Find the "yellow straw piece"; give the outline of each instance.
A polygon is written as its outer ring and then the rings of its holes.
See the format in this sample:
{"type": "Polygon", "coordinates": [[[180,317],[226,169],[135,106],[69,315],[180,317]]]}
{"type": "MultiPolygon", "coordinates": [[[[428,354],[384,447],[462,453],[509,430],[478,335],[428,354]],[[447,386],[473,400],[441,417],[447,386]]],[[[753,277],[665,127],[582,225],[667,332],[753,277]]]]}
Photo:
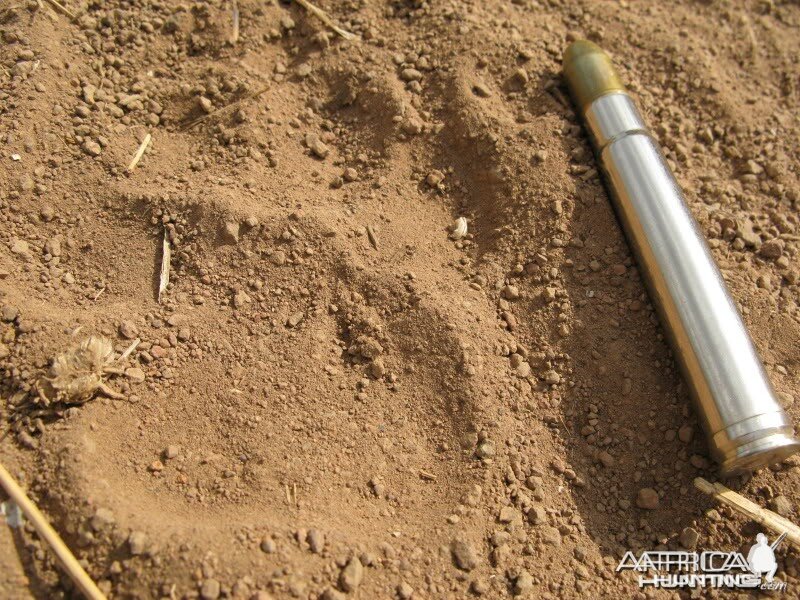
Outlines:
{"type": "Polygon", "coordinates": [[[66,572],[86,598],[90,600],[106,600],[106,598],[78,562],[75,557],[33,502],[29,498],[5,468],[0,463],[0,484],[32,524],[42,539],[48,543],[66,572]]]}
{"type": "Polygon", "coordinates": [[[800,550],[800,527],[787,519],[775,513],[756,504],[720,483],[712,483],[698,476],[694,481],[695,487],[704,493],[712,496],[719,502],[728,506],[740,513],[778,534],[784,535],[796,547],[800,550]]]}

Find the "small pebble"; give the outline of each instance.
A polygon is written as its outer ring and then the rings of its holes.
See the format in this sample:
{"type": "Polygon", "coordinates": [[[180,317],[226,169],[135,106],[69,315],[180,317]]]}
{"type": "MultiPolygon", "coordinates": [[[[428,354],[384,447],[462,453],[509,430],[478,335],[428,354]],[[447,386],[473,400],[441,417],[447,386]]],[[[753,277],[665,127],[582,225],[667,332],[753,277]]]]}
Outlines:
{"type": "Polygon", "coordinates": [[[693,550],[696,546],[699,539],[699,535],[698,531],[691,527],[686,527],[681,532],[679,540],[682,546],[688,550],[693,550]]]}
{"type": "Polygon", "coordinates": [[[358,557],[352,557],[342,571],[340,573],[339,580],[339,584],[342,590],[349,593],[355,591],[360,585],[363,579],[363,566],[358,557]]]}
{"type": "Polygon", "coordinates": [[[203,600],[215,600],[220,597],[221,591],[220,582],[215,579],[205,579],[201,586],[200,595],[203,600]]]}
{"type": "Polygon", "coordinates": [[[656,510],[659,506],[659,497],[657,492],[651,488],[643,488],[638,491],[636,501],[636,505],[640,508],[648,510],[656,510]]]}
{"type": "Polygon", "coordinates": [[[455,565],[460,569],[466,571],[470,571],[477,567],[479,561],[476,551],[473,545],[463,540],[457,539],[452,541],[451,546],[451,551],[455,565]]]}

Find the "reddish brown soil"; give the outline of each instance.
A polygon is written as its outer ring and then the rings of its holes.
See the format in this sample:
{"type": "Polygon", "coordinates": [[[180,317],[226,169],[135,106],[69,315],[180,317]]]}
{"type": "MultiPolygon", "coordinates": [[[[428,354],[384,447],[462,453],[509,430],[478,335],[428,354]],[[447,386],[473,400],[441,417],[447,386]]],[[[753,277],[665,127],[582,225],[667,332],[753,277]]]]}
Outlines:
{"type": "MultiPolygon", "coordinates": [[[[800,332],[797,204],[800,200],[800,5],[791,1],[631,2],[353,0],[322,5],[360,41],[345,42],[295,3],[239,0],[241,38],[231,44],[231,3],[67,0],[76,22],[33,0],[0,3],[0,248],[2,415],[13,431],[1,444],[2,460],[24,484],[108,596],[116,598],[299,598],[636,597],[636,578],[614,572],[625,549],[678,548],[697,533],[699,548],[748,549],[758,528],[695,492],[694,476],[716,477],[702,432],[596,170],[595,160],[560,79],[560,57],[569,40],[587,36],[611,52],[675,170],[790,415],[800,422],[800,332]],[[120,352],[138,335],[143,341],[125,366],[134,370],[108,381],[125,399],[96,398],[79,406],[45,405],[34,389],[53,357],[91,333],[106,335],[120,352]],[[174,244],[171,285],[156,302],[164,229],[174,244]],[[147,132],[153,142],[132,174],[125,169],[147,132]],[[658,491],[656,510],[636,506],[642,487],[658,491]],[[461,215],[469,221],[465,239],[451,240],[450,227],[461,215]]],[[[70,597],[71,586],[29,526],[0,532],[0,597],[70,597]]],[[[755,500],[799,518],[800,462],[794,459],[730,484],[755,500]]],[[[785,544],[779,552],[780,575],[794,596],[800,589],[798,557],[785,544]]]]}

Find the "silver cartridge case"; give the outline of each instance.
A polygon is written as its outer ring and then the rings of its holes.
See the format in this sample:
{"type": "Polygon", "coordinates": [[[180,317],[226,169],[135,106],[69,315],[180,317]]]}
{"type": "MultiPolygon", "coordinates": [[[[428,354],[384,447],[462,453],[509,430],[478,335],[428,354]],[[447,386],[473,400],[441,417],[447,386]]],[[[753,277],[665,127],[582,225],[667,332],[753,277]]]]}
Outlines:
{"type": "Polygon", "coordinates": [[[591,42],[574,42],[565,54],[564,67],[568,84],[594,144],[617,215],[637,259],[696,404],[713,457],[720,463],[722,476],[729,476],[782,460],[800,449],[790,420],[778,401],[742,320],[703,237],[660,150],[632,100],[621,85],[608,56],[591,42]]]}

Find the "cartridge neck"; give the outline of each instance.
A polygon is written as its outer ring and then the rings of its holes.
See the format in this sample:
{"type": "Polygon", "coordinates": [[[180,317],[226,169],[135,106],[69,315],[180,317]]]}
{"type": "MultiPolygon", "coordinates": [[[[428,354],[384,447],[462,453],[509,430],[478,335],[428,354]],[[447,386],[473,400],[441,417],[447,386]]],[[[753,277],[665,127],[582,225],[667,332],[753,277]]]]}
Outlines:
{"type": "Polygon", "coordinates": [[[642,118],[631,97],[623,91],[613,91],[597,98],[588,105],[585,115],[587,127],[598,151],[602,149],[613,140],[623,135],[634,132],[648,132],[642,118]]]}

